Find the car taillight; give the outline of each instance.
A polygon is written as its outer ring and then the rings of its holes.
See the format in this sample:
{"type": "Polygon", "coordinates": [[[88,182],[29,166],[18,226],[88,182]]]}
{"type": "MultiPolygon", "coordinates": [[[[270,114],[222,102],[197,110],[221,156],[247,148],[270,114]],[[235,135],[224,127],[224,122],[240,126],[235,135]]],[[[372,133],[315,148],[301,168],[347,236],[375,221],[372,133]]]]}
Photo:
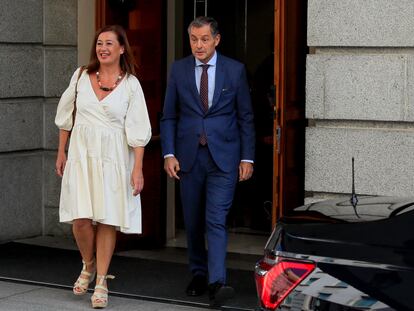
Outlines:
{"type": "Polygon", "coordinates": [[[257,290],[262,307],[272,310],[276,309],[280,304],[290,293],[304,279],[315,269],[315,264],[308,262],[303,262],[292,259],[278,257],[270,261],[265,259],[259,262],[256,266],[256,270],[255,277],[257,290]]]}

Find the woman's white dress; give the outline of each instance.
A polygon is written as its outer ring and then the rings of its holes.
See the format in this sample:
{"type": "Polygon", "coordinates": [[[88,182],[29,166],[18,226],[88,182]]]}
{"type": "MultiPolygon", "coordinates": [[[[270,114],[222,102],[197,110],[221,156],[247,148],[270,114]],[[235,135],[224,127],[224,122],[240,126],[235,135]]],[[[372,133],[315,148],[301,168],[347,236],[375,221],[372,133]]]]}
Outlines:
{"type": "Polygon", "coordinates": [[[130,182],[131,173],[134,163],[133,147],[145,146],[151,138],[151,128],[144,96],[139,82],[134,75],[126,75],[116,88],[103,99],[99,101],[94,91],[88,74],[84,71],[79,79],[77,100],[75,125],[72,130],[72,113],[74,105],[76,81],[79,73],[79,69],[73,74],[69,86],[63,94],[58,105],[55,122],[59,129],[71,130],[70,142],[67,161],[62,180],[60,202],[60,221],[71,223],[74,219],[83,218],[91,219],[95,222],[116,226],[119,231],[126,233],[142,233],[140,196],[133,197],[130,182]]]}

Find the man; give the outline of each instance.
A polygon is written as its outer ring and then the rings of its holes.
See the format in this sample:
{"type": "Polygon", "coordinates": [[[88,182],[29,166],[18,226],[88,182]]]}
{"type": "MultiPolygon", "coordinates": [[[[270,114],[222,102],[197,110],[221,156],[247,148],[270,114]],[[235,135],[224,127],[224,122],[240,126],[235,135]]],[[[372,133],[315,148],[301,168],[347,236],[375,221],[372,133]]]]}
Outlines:
{"type": "Polygon", "coordinates": [[[251,102],[244,65],[216,52],[216,46],[221,42],[217,22],[211,17],[197,17],[188,27],[192,55],[173,63],[167,88],[161,125],[162,150],[164,158],[164,168],[168,175],[179,180],[188,247],[189,263],[193,278],[186,291],[189,296],[202,295],[207,289],[207,281],[211,305],[220,305],[235,294],[233,288],[226,285],[226,273],[225,262],[227,242],[226,217],[231,206],[237,181],[247,180],[252,176],[253,170],[255,139],[251,102]],[[207,237],[208,254],[205,247],[205,232],[207,237]]]}

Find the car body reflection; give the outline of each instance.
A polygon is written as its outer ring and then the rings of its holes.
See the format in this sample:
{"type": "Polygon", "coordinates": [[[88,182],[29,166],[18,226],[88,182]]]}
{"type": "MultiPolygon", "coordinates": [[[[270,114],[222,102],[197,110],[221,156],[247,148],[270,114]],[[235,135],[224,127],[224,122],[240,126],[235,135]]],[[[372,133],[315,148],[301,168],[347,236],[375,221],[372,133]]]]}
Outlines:
{"type": "Polygon", "coordinates": [[[278,284],[276,280],[266,280],[268,284],[257,285],[261,308],[265,310],[273,310],[278,306],[292,310],[292,304],[300,305],[303,310],[332,310],[334,305],[341,306],[342,310],[414,310],[414,298],[411,294],[411,289],[414,278],[414,198],[386,197],[359,197],[357,206],[353,206],[348,199],[329,200],[310,204],[299,207],[278,222],[265,248],[265,257],[256,265],[256,284],[283,261],[313,265],[306,277],[296,284],[284,287],[286,295],[278,304],[270,302],[281,295],[275,295],[278,284]],[[265,290],[269,291],[269,296],[264,295],[265,290]],[[269,297],[267,305],[263,299],[269,297]]]}

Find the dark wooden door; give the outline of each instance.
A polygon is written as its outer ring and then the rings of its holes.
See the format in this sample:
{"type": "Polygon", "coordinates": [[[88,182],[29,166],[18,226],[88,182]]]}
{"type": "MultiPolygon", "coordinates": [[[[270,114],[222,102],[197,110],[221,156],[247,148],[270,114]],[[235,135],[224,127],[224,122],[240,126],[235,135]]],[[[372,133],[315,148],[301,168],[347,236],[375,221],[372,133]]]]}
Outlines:
{"type": "MultiPolygon", "coordinates": [[[[238,0],[184,0],[182,40],[183,44],[182,55],[187,55],[191,53],[188,42],[187,26],[194,17],[206,14],[213,17],[218,21],[222,37],[220,44],[217,48],[219,52],[241,61],[246,65],[255,116],[256,136],[256,149],[255,172],[251,180],[238,184],[233,205],[228,218],[229,229],[235,232],[240,231],[258,233],[270,231],[278,218],[291,209],[303,204],[304,196],[305,121],[305,83],[306,57],[308,50],[306,43],[307,11],[307,0],[262,0],[258,1],[238,0]]],[[[181,219],[183,215],[177,215],[177,219],[181,219]]]]}
{"type": "Polygon", "coordinates": [[[273,194],[272,224],[274,225],[276,220],[291,209],[303,204],[304,196],[304,178],[305,136],[305,82],[306,56],[308,49],[306,43],[307,1],[301,0],[275,0],[275,45],[274,64],[275,98],[274,139],[273,194]]]}
{"type": "Polygon", "coordinates": [[[137,76],[142,86],[147,104],[152,128],[152,138],[145,151],[144,162],[144,189],[141,195],[143,232],[140,236],[133,235],[129,236],[119,234],[119,248],[144,246],[144,244],[161,245],[165,242],[166,223],[165,200],[163,165],[160,148],[159,127],[159,119],[162,109],[162,102],[165,86],[165,52],[165,0],[97,0],[96,15],[96,28],[98,29],[105,25],[114,24],[122,25],[125,29],[137,63],[137,76]]]}
{"type": "MultiPolygon", "coordinates": [[[[273,130],[273,107],[270,100],[272,88],[274,81],[274,44],[274,0],[251,1],[247,0],[184,0],[182,39],[182,56],[191,54],[188,39],[187,27],[194,17],[206,14],[215,18],[218,22],[221,35],[221,41],[217,48],[218,52],[244,63],[247,73],[255,117],[256,139],[256,153],[253,176],[250,180],[238,183],[232,206],[226,222],[231,232],[238,232],[260,234],[267,234],[271,231],[272,201],[272,194],[273,130]]],[[[177,225],[180,230],[184,226],[179,222],[182,217],[178,201],[177,204],[177,225]]]]}

